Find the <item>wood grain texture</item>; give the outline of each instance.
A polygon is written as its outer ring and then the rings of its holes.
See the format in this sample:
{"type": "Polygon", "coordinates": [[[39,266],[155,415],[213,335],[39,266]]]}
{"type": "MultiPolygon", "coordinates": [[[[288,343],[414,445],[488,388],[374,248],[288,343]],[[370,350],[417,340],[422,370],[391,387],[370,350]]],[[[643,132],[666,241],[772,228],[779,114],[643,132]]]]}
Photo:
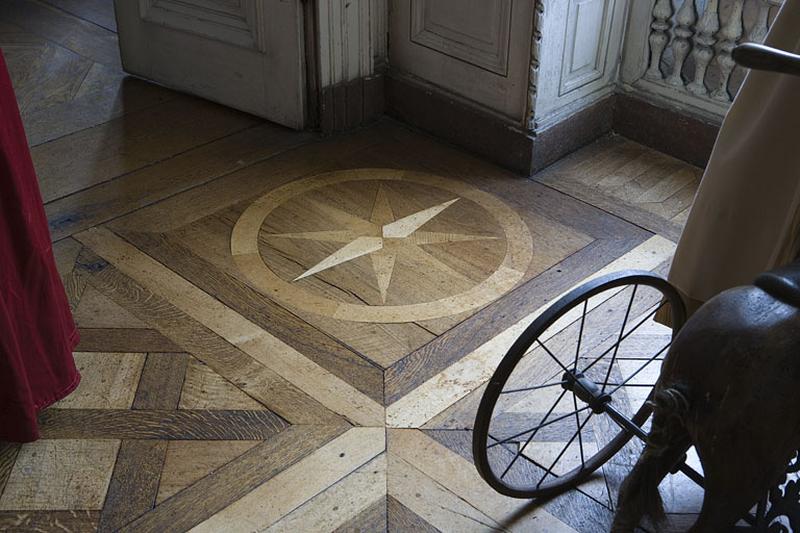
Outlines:
{"type": "MultiPolygon", "coordinates": [[[[522,507],[523,520],[515,524],[511,529],[527,530],[524,517],[537,509],[543,509],[560,521],[578,531],[592,532],[596,530],[607,531],[611,524],[612,512],[605,485],[604,475],[598,475],[577,488],[545,501],[529,503],[529,508],[522,507]]],[[[462,458],[472,465],[472,435],[470,431],[430,430],[423,433],[462,458]]],[[[519,473],[511,472],[509,481],[523,482],[530,473],[519,473]]]]}
{"type": "Polygon", "coordinates": [[[83,533],[96,531],[99,521],[100,511],[77,510],[73,511],[0,511],[0,530],[27,533],[58,531],[65,533],[83,533]]]}
{"type": "Polygon", "coordinates": [[[396,532],[413,531],[421,533],[437,533],[441,531],[423,519],[405,506],[392,496],[388,494],[387,499],[387,521],[386,530],[391,533],[396,532]]]}
{"type": "Polygon", "coordinates": [[[574,530],[540,507],[532,507],[526,502],[502,496],[487,485],[468,461],[428,437],[418,430],[390,430],[388,440],[389,453],[422,472],[458,496],[502,526],[522,529],[566,532],[574,530]]]}
{"type": "Polygon", "coordinates": [[[101,514],[98,531],[114,531],[150,509],[154,506],[159,484],[159,479],[168,443],[163,441],[125,440],[122,441],[101,514]]]}
{"type": "Polygon", "coordinates": [[[145,355],[138,353],[111,353],[105,352],[91,353],[75,352],[74,357],[76,366],[81,375],[81,381],[76,390],[53,406],[59,409],[129,409],[133,401],[145,361],[145,355]]]}
{"type": "MultiPolygon", "coordinates": [[[[0,43],[6,52],[5,56],[20,108],[29,144],[35,146],[81,130],[98,125],[106,121],[174,98],[179,94],[162,87],[126,76],[119,65],[103,65],[68,48],[89,35],[84,33],[77,39],[59,43],[4,20],[0,32],[0,43]]],[[[40,3],[28,0],[21,6],[37,8],[40,3]]],[[[116,53],[116,38],[110,52],[116,53]]],[[[84,0],[64,0],[74,4],[84,0]]],[[[71,17],[65,14],[62,20],[70,21],[71,17]]],[[[52,15],[58,16],[58,10],[50,10],[52,15]]]]}
{"type": "MultiPolygon", "coordinates": [[[[284,470],[242,498],[193,528],[194,532],[215,532],[223,529],[238,530],[262,530],[272,525],[295,509],[385,451],[386,445],[384,428],[356,428],[351,429],[284,470]]],[[[382,493],[386,483],[380,483],[383,470],[375,464],[367,473],[367,478],[372,480],[372,495],[382,493]]]]}
{"type": "Polygon", "coordinates": [[[568,156],[535,176],[535,180],[603,209],[652,231],[674,240],[678,239],[683,226],[682,215],[690,207],[702,173],[702,169],[620,137],[607,137],[568,156]]]}
{"type": "Polygon", "coordinates": [[[188,363],[178,405],[180,409],[240,410],[258,410],[266,408],[255,400],[240,390],[233,384],[215,372],[206,365],[192,356],[188,363]]]}
{"type": "Polygon", "coordinates": [[[354,153],[370,149],[376,143],[373,132],[360,132],[304,145],[301,150],[289,150],[211,181],[202,187],[190,188],[181,193],[170,197],[149,209],[141,209],[108,225],[115,232],[133,231],[144,232],[167,233],[193,223],[219,211],[237,204],[245,198],[252,197],[267,186],[278,186],[303,176],[316,174],[332,167],[347,168],[347,160],[354,153]]]}
{"type": "Polygon", "coordinates": [[[335,529],[333,533],[364,533],[369,532],[382,533],[386,533],[387,529],[387,497],[384,496],[369,507],[363,511],[335,529]]]}
{"type": "Polygon", "coordinates": [[[117,68],[121,66],[115,33],[67,14],[50,6],[29,0],[7,0],[0,5],[0,18],[21,28],[35,35],[43,37],[95,62],[117,68]]]}
{"type": "Polygon", "coordinates": [[[208,365],[216,372],[232,382],[243,391],[265,405],[291,423],[338,423],[339,417],[301,391],[218,336],[152,292],[140,286],[98,257],[86,252],[79,259],[81,269],[90,274],[90,282],[102,292],[124,306],[141,319],[153,326],[180,346],[178,350],[187,351],[208,365]]]}
{"type": "Polygon", "coordinates": [[[0,511],[35,510],[57,510],[72,509],[101,510],[119,446],[119,440],[43,440],[23,445],[20,450],[0,499],[0,511]]]}
{"type": "Polygon", "coordinates": [[[174,409],[178,407],[184,382],[184,378],[189,358],[188,354],[182,353],[149,353],[144,365],[135,398],[132,405],[132,409],[174,409]]]}
{"type": "Polygon", "coordinates": [[[93,23],[115,33],[117,29],[114,13],[113,2],[106,0],[44,0],[44,2],[76,17],[93,23]]]}
{"type": "Polygon", "coordinates": [[[168,410],[60,409],[52,408],[42,412],[39,420],[42,437],[48,439],[65,439],[88,438],[111,439],[241,440],[266,439],[287,428],[287,422],[268,410],[250,411],[228,411],[186,410],[172,411],[168,410]]]}
{"type": "MultiPolygon", "coordinates": [[[[154,329],[86,328],[80,328],[80,342],[76,350],[84,352],[114,352],[127,351],[143,353],[150,352],[179,352],[183,349],[177,344],[154,329]]],[[[89,278],[82,276],[84,280],[89,278]]]]}
{"type": "Polygon", "coordinates": [[[198,186],[279,154],[296,146],[310,141],[313,137],[309,133],[292,132],[271,124],[261,124],[232,134],[206,144],[202,144],[152,166],[147,166],[121,176],[115,180],[98,184],[65,197],[56,199],[46,204],[46,210],[53,239],[57,240],[149,205],[198,186]]]}
{"type": "Polygon", "coordinates": [[[161,503],[167,499],[238,457],[262,441],[169,441],[158,488],[157,504],[161,503]]]}
{"type": "Polygon", "coordinates": [[[73,313],[73,317],[77,326],[81,329],[90,328],[100,328],[104,329],[121,328],[137,329],[146,328],[146,324],[135,317],[129,312],[100,293],[95,289],[90,287],[82,292],[80,301],[73,313]]]}
{"type": "Polygon", "coordinates": [[[16,443],[0,442],[0,494],[2,494],[14,465],[21,445],[16,443]]]}
{"type": "MultiPolygon", "coordinates": [[[[463,500],[407,462],[393,454],[389,454],[389,471],[388,494],[422,520],[430,524],[437,530],[446,531],[473,532],[502,529],[501,525],[463,500]]],[[[411,521],[416,522],[412,517],[411,521]]]]}
{"type": "Polygon", "coordinates": [[[167,529],[187,530],[240,499],[265,482],[304,458],[345,431],[347,426],[292,426],[285,431],[244,453],[244,454],[179,492],[122,529],[122,531],[151,532],[157,533],[167,529]]]}
{"type": "Polygon", "coordinates": [[[39,180],[43,200],[47,202],[106,181],[178,154],[200,144],[212,141],[256,124],[256,118],[196,99],[181,97],[104,123],[35,147],[31,151],[39,180]],[[79,158],[71,157],[77,150],[83,155],[79,158]]]}
{"type": "Polygon", "coordinates": [[[83,246],[77,241],[73,239],[64,239],[53,244],[53,253],[57,269],[62,279],[72,272],[74,267],[75,262],[83,246]]]}
{"type": "Polygon", "coordinates": [[[380,531],[386,527],[386,454],[381,454],[355,470],[326,490],[321,492],[267,528],[268,532],[323,531],[380,531]]]}

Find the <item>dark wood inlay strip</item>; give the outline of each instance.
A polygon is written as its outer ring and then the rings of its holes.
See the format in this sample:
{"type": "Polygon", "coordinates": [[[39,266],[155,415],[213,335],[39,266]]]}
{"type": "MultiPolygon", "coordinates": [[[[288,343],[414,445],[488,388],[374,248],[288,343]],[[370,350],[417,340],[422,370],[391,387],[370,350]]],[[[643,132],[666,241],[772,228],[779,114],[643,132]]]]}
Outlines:
{"type": "Polygon", "coordinates": [[[51,408],[42,412],[39,419],[41,435],[47,439],[162,439],[187,440],[259,440],[267,438],[285,429],[289,424],[268,410],[248,411],[166,410],[62,409],[51,408]]]}
{"type": "Polygon", "coordinates": [[[79,332],[81,339],[75,351],[96,352],[135,352],[139,353],[154,352],[181,352],[182,348],[156,330],[152,329],[124,328],[81,328],[79,332]]]}
{"type": "Polygon", "coordinates": [[[102,532],[114,531],[149,510],[154,506],[158,490],[159,482],[167,448],[167,441],[133,440],[124,440],[121,444],[101,515],[98,530],[102,532]]]}
{"type": "Polygon", "coordinates": [[[11,472],[19,451],[20,445],[16,443],[4,442],[0,442],[0,494],[2,494],[11,472]]]}
{"type": "Polygon", "coordinates": [[[176,409],[179,403],[189,356],[185,353],[151,353],[147,356],[133,404],[133,409],[176,409]]]}

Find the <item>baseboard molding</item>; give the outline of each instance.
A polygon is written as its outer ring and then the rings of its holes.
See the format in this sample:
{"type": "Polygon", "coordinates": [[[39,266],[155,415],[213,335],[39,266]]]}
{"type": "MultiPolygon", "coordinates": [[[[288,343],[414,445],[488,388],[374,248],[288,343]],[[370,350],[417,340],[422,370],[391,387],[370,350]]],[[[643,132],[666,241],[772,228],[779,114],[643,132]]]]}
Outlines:
{"type": "Polygon", "coordinates": [[[712,151],[720,126],[681,113],[677,110],[657,106],[633,96],[625,94],[617,94],[613,120],[613,130],[625,137],[700,167],[705,167],[712,151]]]}
{"type": "Polygon", "coordinates": [[[615,95],[611,94],[544,130],[536,133],[533,149],[531,173],[541,170],[570,153],[594,141],[612,130],[615,104],[615,95]]]}
{"type": "Polygon", "coordinates": [[[528,133],[514,127],[496,117],[449,97],[444,94],[399,78],[388,76],[386,80],[386,114],[484,157],[516,172],[527,173],[530,168],[533,139],[528,133]]]}
{"type": "Polygon", "coordinates": [[[320,129],[325,133],[345,131],[373,121],[384,113],[523,175],[530,176],[570,153],[612,131],[667,154],[701,167],[706,166],[720,126],[681,113],[677,110],[657,106],[628,94],[612,94],[544,130],[531,133],[444,93],[403,78],[379,75],[323,89],[320,101],[320,129]]]}
{"type": "Polygon", "coordinates": [[[320,95],[319,104],[319,127],[323,134],[348,131],[372,122],[383,115],[385,106],[384,101],[384,91],[385,85],[383,75],[376,75],[346,82],[323,88],[320,95]]]}
{"type": "Polygon", "coordinates": [[[459,101],[444,94],[403,79],[389,76],[386,80],[386,114],[473,152],[522,175],[529,176],[571,152],[591,142],[611,130],[614,104],[613,96],[604,99],[541,132],[534,134],[512,125],[495,116],[459,101]]]}

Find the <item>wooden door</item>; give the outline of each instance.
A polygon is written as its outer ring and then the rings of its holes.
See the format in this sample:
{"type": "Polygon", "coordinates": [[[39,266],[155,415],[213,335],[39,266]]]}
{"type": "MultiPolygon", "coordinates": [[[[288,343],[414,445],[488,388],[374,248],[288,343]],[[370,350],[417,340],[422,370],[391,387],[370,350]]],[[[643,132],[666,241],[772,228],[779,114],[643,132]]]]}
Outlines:
{"type": "Polygon", "coordinates": [[[200,96],[265,118],[299,130],[305,126],[305,97],[303,13],[301,0],[115,0],[122,60],[125,71],[172,88],[200,96]]]}
{"type": "Polygon", "coordinates": [[[408,76],[415,81],[422,81],[447,91],[515,122],[521,123],[526,113],[533,2],[529,0],[392,0],[390,39],[390,65],[395,74],[408,76]]]}

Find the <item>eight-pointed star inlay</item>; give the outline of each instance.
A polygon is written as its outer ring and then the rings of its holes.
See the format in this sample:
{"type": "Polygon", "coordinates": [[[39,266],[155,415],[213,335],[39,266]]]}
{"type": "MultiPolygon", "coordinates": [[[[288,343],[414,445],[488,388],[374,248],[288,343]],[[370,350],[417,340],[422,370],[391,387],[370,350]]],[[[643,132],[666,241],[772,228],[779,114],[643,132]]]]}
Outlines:
{"type": "Polygon", "coordinates": [[[487,240],[493,240],[498,237],[491,236],[427,231],[420,230],[423,226],[456,202],[457,198],[430,207],[400,218],[395,217],[385,188],[379,185],[369,221],[357,218],[357,221],[365,223],[357,228],[349,228],[340,230],[271,234],[270,237],[344,243],[342,247],[320,261],[297,277],[294,282],[366,255],[370,255],[382,301],[385,303],[398,255],[405,254],[427,253],[421,245],[487,240]]]}

